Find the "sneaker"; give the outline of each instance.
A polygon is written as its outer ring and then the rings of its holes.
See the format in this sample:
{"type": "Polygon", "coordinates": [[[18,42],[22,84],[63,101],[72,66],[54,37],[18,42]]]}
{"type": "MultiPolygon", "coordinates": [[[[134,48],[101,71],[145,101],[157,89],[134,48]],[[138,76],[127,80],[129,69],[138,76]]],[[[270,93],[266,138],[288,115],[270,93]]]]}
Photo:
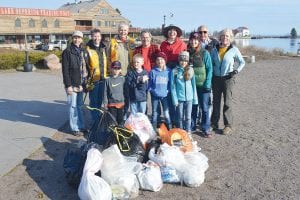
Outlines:
{"type": "Polygon", "coordinates": [[[207,138],[212,138],[212,133],[209,131],[205,132],[204,133],[204,137],[207,138]]]}
{"type": "Polygon", "coordinates": [[[219,126],[215,124],[211,124],[211,131],[215,131],[219,129],[218,127],[219,126]]]}
{"type": "Polygon", "coordinates": [[[222,131],[223,134],[226,135],[230,134],[232,132],[232,128],[228,126],[226,126],[222,131]]]}
{"type": "Polygon", "coordinates": [[[72,131],[72,134],[75,136],[79,137],[84,135],[82,132],[78,131],[72,131]]]}

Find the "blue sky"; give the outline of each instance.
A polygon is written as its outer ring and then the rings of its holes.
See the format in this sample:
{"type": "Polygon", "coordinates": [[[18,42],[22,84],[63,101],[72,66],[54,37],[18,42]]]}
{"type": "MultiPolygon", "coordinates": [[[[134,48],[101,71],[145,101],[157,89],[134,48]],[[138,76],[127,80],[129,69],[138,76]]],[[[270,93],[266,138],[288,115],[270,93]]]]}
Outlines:
{"type": "MultiPolygon", "coordinates": [[[[299,35],[300,32],[300,0],[265,0],[261,1],[255,0],[217,0],[213,1],[207,0],[145,0],[106,0],[111,6],[120,10],[123,16],[131,20],[131,24],[136,27],[146,28],[159,27],[163,24],[163,16],[166,15],[166,24],[173,24],[178,26],[188,32],[195,29],[200,25],[205,24],[208,26],[210,31],[220,30],[224,28],[236,28],[240,26],[245,26],[249,28],[250,34],[273,35],[284,35],[289,34],[292,28],[295,27],[299,35]]],[[[74,0],[51,0],[47,1],[43,0],[0,0],[0,7],[7,7],[30,8],[38,8],[57,9],[63,4],[69,2],[74,2],[74,0]]]]}

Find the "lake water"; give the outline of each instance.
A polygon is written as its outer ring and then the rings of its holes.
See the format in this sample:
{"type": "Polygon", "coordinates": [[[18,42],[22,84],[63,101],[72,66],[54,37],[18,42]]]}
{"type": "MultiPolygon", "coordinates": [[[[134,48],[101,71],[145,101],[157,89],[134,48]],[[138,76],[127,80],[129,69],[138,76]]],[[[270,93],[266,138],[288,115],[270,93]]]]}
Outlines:
{"type": "Polygon", "coordinates": [[[237,39],[235,40],[237,44],[238,45],[244,47],[251,45],[268,49],[272,49],[277,48],[281,49],[285,52],[295,53],[296,54],[298,49],[300,48],[300,39],[280,38],[264,38],[260,39],[237,39]]]}

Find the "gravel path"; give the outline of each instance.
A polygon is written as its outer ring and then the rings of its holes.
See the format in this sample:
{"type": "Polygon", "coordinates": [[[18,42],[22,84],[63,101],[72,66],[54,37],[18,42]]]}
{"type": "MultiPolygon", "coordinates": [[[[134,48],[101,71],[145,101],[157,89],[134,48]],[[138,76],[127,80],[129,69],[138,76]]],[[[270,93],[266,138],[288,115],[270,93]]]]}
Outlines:
{"type": "MultiPolygon", "coordinates": [[[[209,200],[220,199],[224,200],[241,199],[287,199],[300,200],[300,89],[300,58],[284,58],[259,61],[255,63],[246,65],[243,71],[237,76],[234,94],[234,132],[230,135],[226,136],[215,134],[211,140],[195,135],[194,137],[198,142],[203,152],[209,159],[209,168],[205,175],[205,181],[199,188],[189,188],[185,186],[165,184],[161,191],[156,193],[152,192],[141,191],[137,199],[205,199],[209,200]]],[[[0,199],[13,200],[20,199],[24,200],[41,199],[53,199],[57,200],[78,199],[77,192],[66,184],[62,164],[64,154],[69,147],[76,144],[78,139],[66,133],[65,125],[58,133],[36,152],[8,174],[0,178],[0,199]]]]}

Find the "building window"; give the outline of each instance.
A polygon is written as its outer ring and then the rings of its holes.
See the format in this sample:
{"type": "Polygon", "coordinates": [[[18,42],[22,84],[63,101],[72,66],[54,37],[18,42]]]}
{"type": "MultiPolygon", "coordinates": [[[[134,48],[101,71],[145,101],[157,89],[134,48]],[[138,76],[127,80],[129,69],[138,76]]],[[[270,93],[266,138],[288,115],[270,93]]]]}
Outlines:
{"type": "Polygon", "coordinates": [[[110,26],[110,22],[109,21],[105,21],[105,27],[109,27],[110,26]]]}
{"type": "Polygon", "coordinates": [[[21,21],[18,17],[15,21],[15,27],[21,27],[21,21]]]}
{"type": "Polygon", "coordinates": [[[99,11],[100,14],[108,14],[109,12],[110,11],[106,8],[100,8],[99,11]]]}
{"type": "Polygon", "coordinates": [[[110,24],[112,27],[116,27],[116,22],[115,21],[111,21],[110,24]]]}
{"type": "Polygon", "coordinates": [[[35,21],[32,19],[30,19],[29,22],[29,27],[35,27],[35,21]]]}
{"type": "Polygon", "coordinates": [[[5,42],[5,36],[0,36],[0,44],[6,43],[5,42]]]}
{"type": "Polygon", "coordinates": [[[60,27],[60,23],[59,20],[56,19],[54,22],[54,26],[55,28],[59,28],[60,27]]]}
{"type": "Polygon", "coordinates": [[[43,19],[42,24],[43,29],[44,28],[48,27],[48,23],[46,19],[43,19]]]}
{"type": "Polygon", "coordinates": [[[98,27],[101,27],[101,21],[97,21],[96,24],[98,27]]]}

